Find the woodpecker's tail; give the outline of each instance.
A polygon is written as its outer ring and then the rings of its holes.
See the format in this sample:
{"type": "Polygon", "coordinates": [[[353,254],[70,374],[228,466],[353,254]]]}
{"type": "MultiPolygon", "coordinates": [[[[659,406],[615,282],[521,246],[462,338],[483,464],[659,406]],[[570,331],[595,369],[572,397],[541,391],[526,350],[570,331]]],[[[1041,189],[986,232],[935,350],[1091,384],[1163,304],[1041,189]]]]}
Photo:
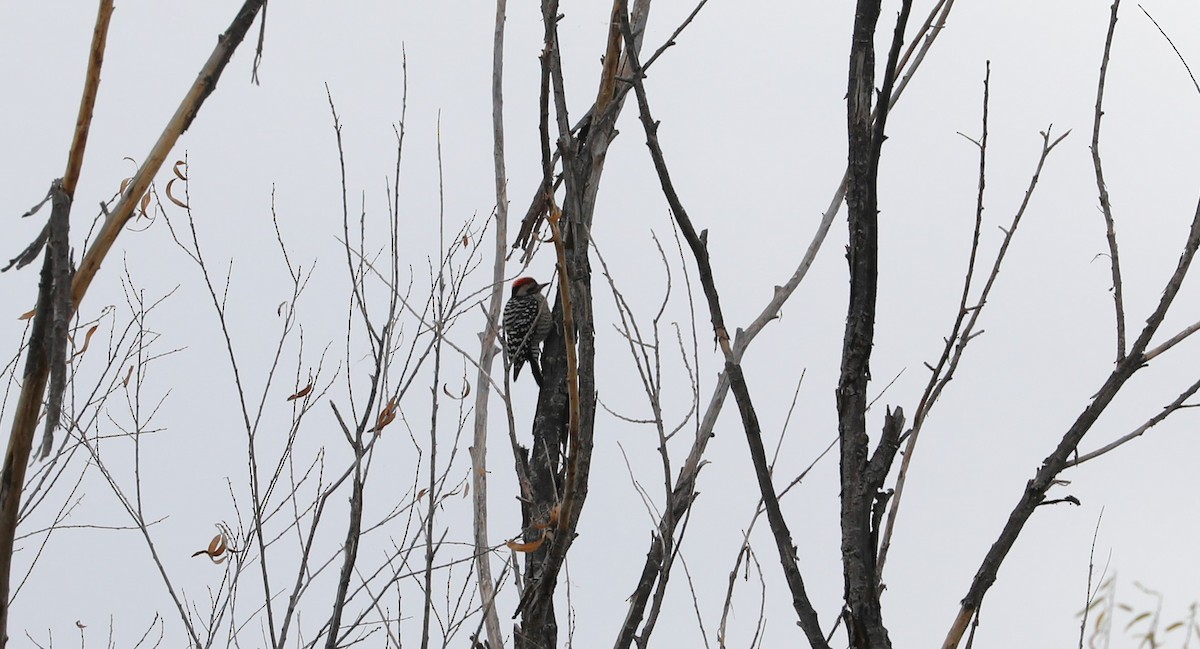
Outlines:
{"type": "Polygon", "coordinates": [[[528,362],[530,369],[535,381],[540,388],[543,384],[543,380],[540,364],[537,356],[531,356],[528,358],[517,358],[512,365],[512,379],[515,383],[522,367],[528,362]]]}
{"type": "Polygon", "coordinates": [[[543,378],[538,357],[534,357],[529,360],[531,372],[540,390],[543,385],[543,378]]]}

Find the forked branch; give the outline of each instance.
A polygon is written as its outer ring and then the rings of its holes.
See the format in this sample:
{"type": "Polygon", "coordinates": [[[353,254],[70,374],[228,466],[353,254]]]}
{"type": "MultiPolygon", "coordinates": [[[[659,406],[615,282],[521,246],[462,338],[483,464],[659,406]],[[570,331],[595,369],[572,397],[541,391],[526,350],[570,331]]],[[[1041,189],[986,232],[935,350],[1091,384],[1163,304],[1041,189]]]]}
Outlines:
{"type": "Polygon", "coordinates": [[[796,560],[794,545],[779,506],[771,478],[761,437],[761,429],[740,364],[735,358],[725,325],[704,236],[697,233],[673,185],[657,135],[657,125],[652,116],[643,82],[643,76],[633,44],[633,36],[624,0],[618,17],[627,46],[628,60],[633,71],[632,81],[649,150],[664,193],[676,221],[696,260],[698,272],[708,305],[715,338],[726,359],[725,368],[740,411],[760,489],[776,541],[781,561],[801,627],[813,647],[824,648],[828,646],[820,627],[816,612],[807,594],[796,560]]]}

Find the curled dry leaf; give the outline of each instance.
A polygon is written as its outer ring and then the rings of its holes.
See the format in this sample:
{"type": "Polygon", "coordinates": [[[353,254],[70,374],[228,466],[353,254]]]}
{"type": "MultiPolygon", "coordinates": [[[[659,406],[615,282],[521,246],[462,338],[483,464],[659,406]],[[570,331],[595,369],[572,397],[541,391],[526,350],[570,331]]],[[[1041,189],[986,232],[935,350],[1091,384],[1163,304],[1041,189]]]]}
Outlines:
{"type": "Polygon", "coordinates": [[[228,557],[227,551],[229,550],[228,544],[224,533],[220,532],[211,540],[207,548],[193,553],[192,557],[203,555],[207,555],[214,564],[219,564],[224,562],[228,557]]]}
{"type": "Polygon", "coordinates": [[[165,190],[167,196],[170,201],[177,206],[183,209],[189,209],[189,205],[184,201],[174,196],[172,189],[172,185],[179,179],[174,178],[167,182],[165,190]]]}
{"type": "Polygon", "coordinates": [[[420,490],[419,491],[415,497],[415,500],[418,500],[422,499],[427,492],[428,490],[424,488],[420,490]]]}
{"type": "Polygon", "coordinates": [[[87,625],[82,624],[81,620],[76,620],[75,623],[76,627],[80,629],[85,629],[87,625]]]}
{"type": "Polygon", "coordinates": [[[369,431],[377,433],[394,421],[396,414],[396,410],[398,403],[396,397],[392,397],[378,415],[376,425],[369,431]]]}
{"type": "Polygon", "coordinates": [[[462,245],[465,249],[467,247],[469,243],[469,239],[468,235],[463,235],[462,240],[462,245]]]}
{"type": "Polygon", "coordinates": [[[287,401],[293,401],[302,398],[306,396],[313,390],[314,386],[313,382],[310,381],[304,388],[293,394],[287,398],[287,401]]]}
{"type": "Polygon", "coordinates": [[[32,318],[36,313],[36,309],[32,309],[19,316],[18,320],[28,320],[32,318]]]}
{"type": "Polygon", "coordinates": [[[186,160],[177,160],[173,166],[173,172],[176,177],[177,178],[182,181],[187,181],[186,171],[187,167],[187,163],[186,160]]]}
{"type": "Polygon", "coordinates": [[[71,360],[81,355],[87,351],[92,337],[98,329],[98,325],[94,325],[86,332],[84,342],[82,348],[80,349],[72,355],[71,360]]]}
{"type": "Polygon", "coordinates": [[[134,367],[131,365],[128,370],[126,375],[123,381],[123,387],[127,387],[133,373],[134,367]]]}
{"type": "Polygon", "coordinates": [[[545,534],[533,541],[523,543],[512,540],[506,542],[506,547],[516,552],[528,553],[537,551],[543,543],[545,539],[545,534]]]}
{"type": "MultiPolygon", "coordinates": [[[[151,201],[150,192],[148,192],[140,199],[139,204],[138,213],[142,217],[148,217],[147,210],[151,201]]],[[[132,176],[122,180],[119,187],[119,194],[124,194],[134,178],[132,176]]],[[[125,158],[131,160],[133,159],[127,158],[125,158]]]]}
{"type": "Polygon", "coordinates": [[[455,400],[465,400],[471,391],[471,387],[469,383],[464,383],[463,391],[461,395],[455,395],[450,392],[447,384],[443,384],[443,392],[448,397],[455,400]]]}

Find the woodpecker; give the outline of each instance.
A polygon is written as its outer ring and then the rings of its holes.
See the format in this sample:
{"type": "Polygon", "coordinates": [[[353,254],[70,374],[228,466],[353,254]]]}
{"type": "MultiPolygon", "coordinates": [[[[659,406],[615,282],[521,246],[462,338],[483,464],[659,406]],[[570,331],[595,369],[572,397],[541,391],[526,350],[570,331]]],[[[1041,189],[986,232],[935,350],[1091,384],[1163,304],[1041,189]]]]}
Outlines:
{"type": "Polygon", "coordinates": [[[509,361],[512,367],[512,377],[515,382],[523,365],[528,361],[535,380],[540,387],[542,383],[541,369],[538,360],[541,345],[551,330],[552,320],[549,306],[545,296],[540,292],[549,283],[539,284],[533,277],[522,277],[513,282],[511,296],[505,307],[503,318],[503,325],[509,361]]]}

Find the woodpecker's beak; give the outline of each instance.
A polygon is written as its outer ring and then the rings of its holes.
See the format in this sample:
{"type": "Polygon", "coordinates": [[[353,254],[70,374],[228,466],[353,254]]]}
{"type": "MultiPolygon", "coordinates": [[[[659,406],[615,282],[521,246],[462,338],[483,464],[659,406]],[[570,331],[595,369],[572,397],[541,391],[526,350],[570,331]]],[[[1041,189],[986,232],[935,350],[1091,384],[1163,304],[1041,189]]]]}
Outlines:
{"type": "Polygon", "coordinates": [[[540,284],[537,287],[537,291],[542,291],[545,287],[549,286],[551,282],[548,282],[540,284]]]}

